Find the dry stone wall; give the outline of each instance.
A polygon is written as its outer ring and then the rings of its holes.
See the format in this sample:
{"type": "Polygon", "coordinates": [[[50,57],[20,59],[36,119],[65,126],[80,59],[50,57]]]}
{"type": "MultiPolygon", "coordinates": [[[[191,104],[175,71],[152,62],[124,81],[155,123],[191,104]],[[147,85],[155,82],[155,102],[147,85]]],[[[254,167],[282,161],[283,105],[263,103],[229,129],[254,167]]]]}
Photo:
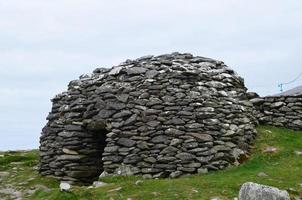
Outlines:
{"type": "Polygon", "coordinates": [[[53,107],[47,118],[48,122],[43,129],[40,141],[40,174],[45,175],[53,175],[62,180],[82,184],[89,184],[99,176],[101,172],[120,175],[142,175],[146,178],[169,177],[176,177],[187,174],[198,173],[205,173],[210,170],[218,170],[234,164],[238,164],[243,157],[247,155],[256,134],[255,128],[256,120],[253,115],[254,107],[248,99],[243,80],[235,72],[220,61],[188,54],[173,53],[159,56],[147,56],[134,60],[129,60],[112,68],[98,68],[90,75],[82,75],[79,80],[71,81],[66,91],[52,99],[53,107]]]}
{"type": "Polygon", "coordinates": [[[255,94],[250,94],[251,101],[257,110],[254,114],[260,122],[258,123],[269,125],[284,127],[296,130],[302,130],[302,94],[293,95],[289,96],[274,96],[260,97],[255,94]]]}

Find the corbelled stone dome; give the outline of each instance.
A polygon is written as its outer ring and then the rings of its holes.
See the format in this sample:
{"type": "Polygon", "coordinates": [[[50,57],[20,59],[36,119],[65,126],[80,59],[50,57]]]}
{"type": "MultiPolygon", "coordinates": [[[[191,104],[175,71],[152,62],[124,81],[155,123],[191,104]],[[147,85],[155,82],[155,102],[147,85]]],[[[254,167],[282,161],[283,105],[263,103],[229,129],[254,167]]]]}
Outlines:
{"type": "Polygon", "coordinates": [[[53,175],[65,181],[82,184],[88,184],[97,179],[102,172],[110,174],[125,175],[142,175],[146,178],[167,177],[177,177],[185,174],[202,173],[212,170],[222,169],[233,164],[237,164],[241,157],[247,154],[256,133],[255,128],[256,121],[251,114],[254,108],[247,98],[244,82],[235,72],[220,61],[188,54],[174,53],[155,57],[147,56],[134,60],[129,60],[112,68],[98,68],[90,75],[82,75],[79,80],[71,81],[66,91],[52,99],[53,105],[51,112],[47,117],[48,123],[43,129],[40,141],[40,174],[45,175],[53,175]]]}

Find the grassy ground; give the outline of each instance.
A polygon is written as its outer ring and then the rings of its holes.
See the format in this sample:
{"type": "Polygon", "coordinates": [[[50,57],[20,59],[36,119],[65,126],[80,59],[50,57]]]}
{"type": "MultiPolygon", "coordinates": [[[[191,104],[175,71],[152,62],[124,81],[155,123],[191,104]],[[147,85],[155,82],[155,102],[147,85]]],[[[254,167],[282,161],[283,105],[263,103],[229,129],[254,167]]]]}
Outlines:
{"type": "Polygon", "coordinates": [[[302,151],[302,132],[266,126],[262,126],[258,128],[258,136],[252,156],[250,160],[238,167],[234,167],[218,172],[214,172],[204,175],[194,175],[177,179],[151,180],[142,180],[140,177],[111,177],[100,179],[104,182],[109,183],[109,185],[101,188],[73,187],[71,193],[61,192],[58,190],[59,184],[55,179],[40,177],[33,168],[37,163],[38,151],[22,152],[8,152],[0,153],[5,156],[0,157],[0,171],[5,171],[9,172],[9,176],[0,177],[0,198],[10,197],[1,193],[1,188],[5,188],[9,187],[22,194],[25,199],[54,199],[58,200],[93,199],[128,200],[136,200],[161,199],[165,200],[180,199],[210,199],[213,197],[220,197],[220,199],[232,199],[237,196],[241,184],[250,181],[269,185],[288,190],[291,196],[302,196],[302,156],[295,153],[295,151],[302,151]],[[274,153],[265,153],[261,152],[268,146],[273,146],[278,148],[278,152],[274,153]],[[261,172],[263,172],[269,176],[266,177],[260,177],[256,175],[261,172]],[[143,181],[138,184],[134,183],[139,180],[143,181]]]}

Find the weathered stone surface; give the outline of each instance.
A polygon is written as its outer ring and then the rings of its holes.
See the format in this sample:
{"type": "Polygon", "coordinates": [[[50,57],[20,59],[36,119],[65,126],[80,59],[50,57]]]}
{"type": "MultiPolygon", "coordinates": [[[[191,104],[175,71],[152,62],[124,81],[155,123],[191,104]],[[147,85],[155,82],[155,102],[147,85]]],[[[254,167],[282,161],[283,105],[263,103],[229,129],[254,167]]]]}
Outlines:
{"type": "MultiPolygon", "coordinates": [[[[222,169],[232,164],[239,164],[238,160],[249,151],[256,133],[255,128],[257,121],[252,114],[258,112],[248,99],[257,95],[248,95],[242,79],[222,62],[202,57],[195,57],[190,54],[173,53],[159,56],[148,56],[134,60],[128,60],[110,69],[98,68],[90,75],[83,75],[77,80],[70,82],[67,91],[56,96],[53,100],[53,107],[47,118],[48,122],[42,131],[40,142],[40,174],[45,175],[52,175],[57,177],[61,180],[73,183],[92,184],[102,172],[112,175],[141,175],[145,178],[152,178],[177,177],[191,173],[204,173],[208,171],[222,169]]],[[[288,99],[288,103],[273,106],[268,112],[279,109],[286,113],[299,109],[299,103],[288,99]]],[[[285,114],[278,116],[277,124],[288,122],[285,114]]],[[[300,124],[300,118],[293,118],[289,123],[297,128],[300,124]]]]}
{"type": "Polygon", "coordinates": [[[195,156],[193,154],[187,153],[180,153],[176,155],[176,158],[178,158],[183,161],[190,161],[195,159],[195,156]]]}
{"type": "Polygon", "coordinates": [[[120,138],[117,142],[117,144],[128,147],[130,147],[134,146],[136,142],[130,139],[124,138],[120,138]]]}
{"type": "Polygon", "coordinates": [[[194,133],[190,133],[188,134],[196,138],[198,141],[203,142],[208,142],[213,141],[213,137],[211,135],[205,134],[194,133]]]}
{"type": "Polygon", "coordinates": [[[60,185],[60,191],[65,192],[69,192],[71,188],[71,185],[70,184],[65,182],[61,182],[60,185]]]}
{"type": "Polygon", "coordinates": [[[144,73],[148,70],[146,68],[140,67],[133,67],[126,70],[126,72],[130,75],[135,75],[144,73]]]}
{"type": "Polygon", "coordinates": [[[239,200],[285,200],[290,200],[290,198],[288,192],[284,190],[279,190],[278,188],[262,185],[250,182],[242,185],[239,194],[239,200]]]}
{"type": "Polygon", "coordinates": [[[9,176],[11,174],[8,172],[4,171],[0,171],[0,178],[3,177],[9,176]]]}
{"type": "Polygon", "coordinates": [[[66,154],[74,155],[78,155],[79,153],[75,151],[65,148],[64,147],[62,151],[66,154]]]}
{"type": "Polygon", "coordinates": [[[167,143],[169,140],[167,136],[163,135],[158,135],[160,136],[157,136],[151,139],[151,142],[156,143],[154,144],[159,143],[167,143]]]}

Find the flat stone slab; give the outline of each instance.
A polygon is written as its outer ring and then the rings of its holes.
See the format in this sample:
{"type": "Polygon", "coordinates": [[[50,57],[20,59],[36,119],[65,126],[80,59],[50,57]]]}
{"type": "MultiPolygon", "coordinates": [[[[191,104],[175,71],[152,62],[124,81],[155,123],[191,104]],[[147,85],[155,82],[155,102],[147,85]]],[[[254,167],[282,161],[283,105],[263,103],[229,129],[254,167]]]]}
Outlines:
{"type": "Polygon", "coordinates": [[[247,182],[249,183],[244,183],[241,188],[239,194],[239,200],[290,200],[290,198],[288,192],[284,190],[280,190],[277,188],[269,186],[257,184],[258,183],[247,182]]]}
{"type": "Polygon", "coordinates": [[[0,177],[5,177],[10,175],[10,173],[5,171],[0,171],[0,177]]]}

